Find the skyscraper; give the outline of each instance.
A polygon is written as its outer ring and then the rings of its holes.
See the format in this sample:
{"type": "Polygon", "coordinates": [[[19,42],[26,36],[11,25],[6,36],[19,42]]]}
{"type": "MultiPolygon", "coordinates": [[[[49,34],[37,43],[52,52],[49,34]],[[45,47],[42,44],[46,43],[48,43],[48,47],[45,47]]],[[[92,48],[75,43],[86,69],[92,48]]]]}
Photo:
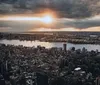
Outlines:
{"type": "Polygon", "coordinates": [[[65,42],[63,45],[64,52],[68,51],[67,50],[67,44],[65,42]]]}
{"type": "Polygon", "coordinates": [[[48,76],[46,74],[42,73],[36,73],[37,79],[37,85],[48,85],[48,76]]]}
{"type": "Polygon", "coordinates": [[[100,77],[97,77],[95,82],[96,84],[94,85],[100,85],[100,77]]]}

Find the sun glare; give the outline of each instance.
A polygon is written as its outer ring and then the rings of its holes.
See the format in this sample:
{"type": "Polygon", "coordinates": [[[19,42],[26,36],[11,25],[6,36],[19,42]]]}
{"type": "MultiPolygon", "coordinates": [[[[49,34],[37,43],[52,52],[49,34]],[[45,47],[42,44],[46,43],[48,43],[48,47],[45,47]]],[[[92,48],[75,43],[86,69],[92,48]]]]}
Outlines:
{"type": "Polygon", "coordinates": [[[30,16],[29,17],[25,16],[27,17],[23,16],[5,16],[1,18],[0,17],[0,21],[30,21],[34,22],[35,21],[39,21],[45,24],[51,24],[54,20],[53,16],[49,14],[45,14],[45,15],[38,17],[40,16],[32,16],[34,17],[30,16]]]}
{"type": "Polygon", "coordinates": [[[53,22],[53,17],[49,15],[44,16],[41,20],[43,22],[47,24],[49,24],[53,22]]]}

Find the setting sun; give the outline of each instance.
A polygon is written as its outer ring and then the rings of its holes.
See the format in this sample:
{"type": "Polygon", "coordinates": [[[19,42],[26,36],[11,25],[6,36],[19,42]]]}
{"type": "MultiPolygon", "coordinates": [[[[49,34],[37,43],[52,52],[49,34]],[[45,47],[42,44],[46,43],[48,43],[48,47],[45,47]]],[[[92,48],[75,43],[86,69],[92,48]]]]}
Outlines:
{"type": "Polygon", "coordinates": [[[43,22],[47,24],[49,24],[53,22],[53,18],[49,15],[44,16],[41,20],[43,22]]]}

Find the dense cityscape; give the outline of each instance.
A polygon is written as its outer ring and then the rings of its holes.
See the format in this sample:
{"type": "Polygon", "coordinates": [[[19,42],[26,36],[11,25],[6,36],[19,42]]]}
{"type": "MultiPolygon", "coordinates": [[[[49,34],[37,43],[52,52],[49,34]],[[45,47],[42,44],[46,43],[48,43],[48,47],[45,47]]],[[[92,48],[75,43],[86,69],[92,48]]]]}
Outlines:
{"type": "MultiPolygon", "coordinates": [[[[46,49],[48,48],[40,46],[34,47],[26,47],[21,45],[17,46],[11,45],[0,44],[0,84],[3,85],[98,85],[98,82],[100,78],[99,76],[100,74],[100,53],[97,48],[97,50],[93,50],[89,51],[84,47],[81,49],[77,49],[74,47],[73,47],[68,50],[67,49],[67,45],[66,43],[62,43],[64,47],[60,48],[54,47],[46,49]]],[[[13,40],[11,39],[28,40],[39,40],[37,39],[41,40],[44,36],[47,39],[49,39],[46,37],[52,37],[51,36],[50,33],[42,34],[38,33],[31,35],[33,34],[11,34],[1,33],[0,36],[1,40],[4,39],[8,39],[13,40]],[[44,35],[49,35],[47,36],[44,35]]],[[[82,33],[77,34],[76,32],[74,35],[70,33],[69,34],[65,33],[65,35],[63,32],[62,37],[63,35],[70,36],[78,38],[76,37],[78,36],[83,38],[83,37],[82,33]]],[[[95,33],[92,33],[93,38],[90,40],[95,39],[93,35],[95,35],[95,33]]],[[[56,35],[60,35],[59,33],[56,33],[52,36],[56,35]]],[[[86,36],[90,35],[88,32],[87,35],[84,36],[86,36]]],[[[99,34],[95,36],[100,36],[99,34]]]]}
{"type": "Polygon", "coordinates": [[[100,0],[0,0],[0,85],[100,85],[100,0]]]}

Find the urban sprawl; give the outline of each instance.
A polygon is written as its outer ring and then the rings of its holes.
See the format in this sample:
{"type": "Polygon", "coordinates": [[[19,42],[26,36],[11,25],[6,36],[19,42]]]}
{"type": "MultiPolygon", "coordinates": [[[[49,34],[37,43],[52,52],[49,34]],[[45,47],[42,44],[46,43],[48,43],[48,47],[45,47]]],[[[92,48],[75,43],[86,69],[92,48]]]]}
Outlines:
{"type": "MultiPolygon", "coordinates": [[[[88,51],[84,46],[83,49],[77,49],[74,47],[73,47],[68,50],[67,49],[67,44],[62,43],[63,45],[63,47],[61,48],[57,48],[55,47],[47,49],[47,48],[41,46],[33,47],[27,47],[19,45],[19,46],[10,45],[0,44],[0,85],[100,85],[100,53],[97,48],[97,50],[94,50],[88,51]]],[[[27,37],[23,37],[27,35],[25,34],[15,34],[12,36],[13,34],[7,34],[1,33],[0,36],[1,39],[18,39],[22,40],[29,39],[31,40],[44,39],[46,38],[44,37],[49,37],[45,39],[48,39],[49,39],[51,35],[45,36],[43,34],[38,36],[33,36],[29,34],[27,37]],[[30,36],[30,38],[28,37],[30,36]]],[[[91,35],[89,38],[91,40],[99,41],[99,35],[91,34],[91,35]]],[[[76,39],[82,39],[82,40],[86,37],[82,38],[84,35],[79,36],[80,35],[76,35],[79,37],[76,39]]],[[[67,37],[69,37],[68,34],[67,37]]],[[[85,36],[89,36],[87,35],[85,35],[85,36]]],[[[89,37],[85,38],[87,39],[89,37]]],[[[59,34],[55,35],[56,36],[59,34]]],[[[36,35],[35,33],[34,35],[36,35]]],[[[53,34],[52,36],[54,36],[53,34]]],[[[73,36],[75,36],[74,34],[73,36]]],[[[71,35],[70,36],[71,38],[71,35]]]]}

